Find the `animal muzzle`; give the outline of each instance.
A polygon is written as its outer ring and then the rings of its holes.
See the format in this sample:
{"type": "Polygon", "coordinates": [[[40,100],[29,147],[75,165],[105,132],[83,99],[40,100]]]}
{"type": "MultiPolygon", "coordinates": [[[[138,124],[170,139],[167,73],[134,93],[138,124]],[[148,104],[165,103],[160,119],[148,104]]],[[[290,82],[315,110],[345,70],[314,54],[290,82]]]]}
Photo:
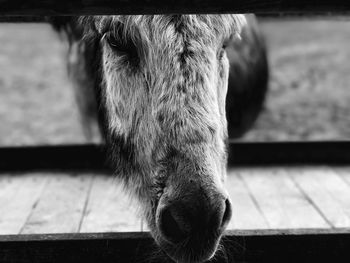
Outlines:
{"type": "Polygon", "coordinates": [[[202,262],[211,258],[215,253],[221,236],[231,218],[231,204],[227,196],[219,191],[211,189],[207,190],[190,185],[179,191],[172,191],[166,192],[160,200],[157,210],[156,219],[157,228],[160,235],[158,242],[168,255],[178,262],[202,262]]]}

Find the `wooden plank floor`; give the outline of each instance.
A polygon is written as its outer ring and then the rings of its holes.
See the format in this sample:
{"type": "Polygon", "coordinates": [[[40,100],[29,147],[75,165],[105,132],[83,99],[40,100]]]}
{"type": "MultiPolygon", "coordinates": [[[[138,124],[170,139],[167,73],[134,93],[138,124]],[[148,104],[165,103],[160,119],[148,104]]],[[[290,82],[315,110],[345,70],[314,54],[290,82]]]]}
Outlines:
{"type": "MultiPolygon", "coordinates": [[[[31,174],[0,175],[0,234],[68,233],[87,232],[115,232],[144,231],[148,229],[138,215],[136,206],[123,191],[116,180],[111,175],[95,174],[61,174],[29,173],[31,174]]],[[[321,167],[301,167],[285,168],[281,167],[265,168],[235,168],[228,171],[227,187],[233,203],[233,217],[229,225],[229,229],[282,229],[308,228],[350,228],[350,167],[321,167]]]]}

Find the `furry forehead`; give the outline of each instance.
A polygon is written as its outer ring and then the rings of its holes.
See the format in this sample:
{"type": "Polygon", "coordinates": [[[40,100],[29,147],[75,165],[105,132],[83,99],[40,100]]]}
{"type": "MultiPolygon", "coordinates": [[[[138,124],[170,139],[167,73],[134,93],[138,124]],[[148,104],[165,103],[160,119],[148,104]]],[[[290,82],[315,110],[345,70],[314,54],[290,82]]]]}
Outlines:
{"type": "Polygon", "coordinates": [[[174,26],[177,32],[180,33],[182,29],[195,31],[201,35],[210,35],[214,36],[223,35],[240,34],[242,28],[246,23],[245,15],[236,14],[234,15],[127,15],[105,16],[97,16],[83,17],[80,21],[83,26],[90,25],[90,29],[91,29],[100,34],[110,31],[114,31],[117,26],[123,25],[123,31],[132,35],[135,31],[149,33],[156,29],[160,31],[160,32],[170,26],[174,26]]]}

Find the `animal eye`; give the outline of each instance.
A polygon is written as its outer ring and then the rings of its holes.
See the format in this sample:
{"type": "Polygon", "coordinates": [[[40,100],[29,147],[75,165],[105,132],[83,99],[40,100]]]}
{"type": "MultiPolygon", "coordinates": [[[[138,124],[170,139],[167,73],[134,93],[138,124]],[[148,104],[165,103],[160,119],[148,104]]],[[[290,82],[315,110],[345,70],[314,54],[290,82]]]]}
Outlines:
{"type": "Polygon", "coordinates": [[[117,35],[110,32],[105,34],[105,38],[110,47],[114,50],[118,52],[127,53],[129,52],[129,48],[125,40],[118,34],[117,35]]]}
{"type": "Polygon", "coordinates": [[[108,44],[115,53],[119,55],[125,59],[125,62],[127,62],[133,65],[133,66],[137,66],[139,62],[139,58],[137,48],[131,39],[127,39],[119,29],[117,32],[110,32],[105,34],[105,38],[108,44]]]}
{"type": "Polygon", "coordinates": [[[225,53],[225,48],[223,47],[219,50],[218,54],[218,58],[220,61],[223,57],[225,53]]]}
{"type": "Polygon", "coordinates": [[[227,38],[223,41],[222,46],[223,49],[226,49],[228,45],[229,45],[232,40],[231,36],[230,38],[227,38]]]}

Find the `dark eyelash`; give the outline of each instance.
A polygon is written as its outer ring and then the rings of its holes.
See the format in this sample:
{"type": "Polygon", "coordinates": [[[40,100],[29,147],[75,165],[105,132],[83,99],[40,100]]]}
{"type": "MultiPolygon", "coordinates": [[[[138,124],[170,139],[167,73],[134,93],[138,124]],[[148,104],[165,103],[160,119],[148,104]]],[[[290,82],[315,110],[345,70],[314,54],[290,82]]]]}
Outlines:
{"type": "Polygon", "coordinates": [[[104,37],[109,45],[115,53],[125,57],[131,64],[135,66],[138,65],[139,61],[139,56],[137,48],[134,42],[125,35],[123,30],[120,26],[116,26],[114,31],[112,31],[105,33],[104,37]]]}
{"type": "Polygon", "coordinates": [[[105,38],[110,47],[118,52],[129,53],[130,49],[130,48],[127,42],[121,35],[110,32],[109,32],[105,34],[105,38]]]}

